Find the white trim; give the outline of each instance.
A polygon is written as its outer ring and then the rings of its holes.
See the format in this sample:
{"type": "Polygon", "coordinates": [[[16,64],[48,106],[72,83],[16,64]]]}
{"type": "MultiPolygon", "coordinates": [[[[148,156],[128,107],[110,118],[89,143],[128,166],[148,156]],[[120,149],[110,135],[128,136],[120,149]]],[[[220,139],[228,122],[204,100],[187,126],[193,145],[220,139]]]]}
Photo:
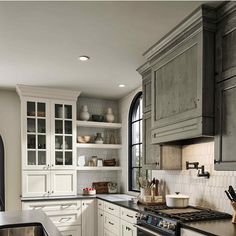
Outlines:
{"type": "Polygon", "coordinates": [[[54,99],[67,100],[71,100],[76,101],[81,92],[81,91],[72,90],[66,89],[50,88],[46,87],[40,87],[34,86],[22,85],[18,84],[16,87],[16,91],[20,97],[21,98],[26,96],[27,97],[34,97],[41,98],[54,99]]]}

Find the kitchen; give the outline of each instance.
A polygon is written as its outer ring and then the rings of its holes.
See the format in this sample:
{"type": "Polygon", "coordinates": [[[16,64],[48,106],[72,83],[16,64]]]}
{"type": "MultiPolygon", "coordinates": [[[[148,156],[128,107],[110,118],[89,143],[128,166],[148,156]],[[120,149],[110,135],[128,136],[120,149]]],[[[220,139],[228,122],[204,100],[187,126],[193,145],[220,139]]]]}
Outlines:
{"type": "Polygon", "coordinates": [[[116,236],[123,235],[216,235],[236,235],[234,210],[236,198],[235,190],[235,118],[235,50],[236,3],[232,2],[209,2],[205,5],[199,2],[0,2],[1,49],[0,118],[1,208],[0,229],[3,234],[28,235],[116,236]]]}

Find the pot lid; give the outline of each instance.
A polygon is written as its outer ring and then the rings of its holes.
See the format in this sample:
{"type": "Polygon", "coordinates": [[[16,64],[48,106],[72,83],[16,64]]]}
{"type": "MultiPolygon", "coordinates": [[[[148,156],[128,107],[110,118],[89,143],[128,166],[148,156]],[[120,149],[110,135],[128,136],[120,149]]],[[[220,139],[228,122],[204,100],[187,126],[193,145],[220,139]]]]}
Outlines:
{"type": "Polygon", "coordinates": [[[169,194],[171,195],[166,195],[166,197],[171,198],[180,199],[184,199],[182,198],[187,199],[191,198],[187,195],[179,194],[169,194]]]}

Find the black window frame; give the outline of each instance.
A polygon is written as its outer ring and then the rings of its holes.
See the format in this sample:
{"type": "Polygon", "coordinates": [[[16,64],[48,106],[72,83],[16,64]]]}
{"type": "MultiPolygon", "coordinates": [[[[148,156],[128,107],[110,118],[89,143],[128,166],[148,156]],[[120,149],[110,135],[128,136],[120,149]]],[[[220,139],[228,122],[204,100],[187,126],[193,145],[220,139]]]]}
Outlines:
{"type": "MultiPolygon", "coordinates": [[[[140,192],[140,190],[137,190],[132,188],[133,186],[132,180],[133,180],[132,176],[132,172],[133,168],[137,168],[141,169],[142,168],[141,163],[141,156],[140,158],[140,162],[139,167],[133,167],[132,164],[133,159],[132,152],[133,143],[132,140],[132,124],[135,122],[142,122],[143,118],[143,114],[141,114],[142,118],[139,117],[139,119],[135,121],[132,120],[132,117],[134,113],[136,104],[137,104],[138,100],[142,99],[142,95],[143,95],[142,91],[139,91],[134,97],[131,103],[129,111],[128,122],[128,190],[134,192],[140,192]]],[[[138,145],[142,147],[142,141],[133,145],[138,145]]],[[[139,138],[142,140],[142,137],[139,138]]],[[[139,153],[142,153],[142,149],[141,152],[139,153]]]]}

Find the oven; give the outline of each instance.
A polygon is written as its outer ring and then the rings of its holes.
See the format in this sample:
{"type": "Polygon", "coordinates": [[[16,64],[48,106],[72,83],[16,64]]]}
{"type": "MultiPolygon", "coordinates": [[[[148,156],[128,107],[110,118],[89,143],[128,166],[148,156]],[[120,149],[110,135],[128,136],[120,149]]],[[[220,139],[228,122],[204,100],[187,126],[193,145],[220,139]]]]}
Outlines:
{"type": "Polygon", "coordinates": [[[148,228],[141,225],[135,225],[135,226],[137,229],[137,236],[160,236],[165,235],[167,234],[162,234],[155,232],[151,229],[148,228]]]}
{"type": "Polygon", "coordinates": [[[137,229],[137,236],[178,236],[179,234],[179,225],[178,221],[149,212],[144,212],[140,214],[138,218],[137,223],[135,226],[137,229]]]}

